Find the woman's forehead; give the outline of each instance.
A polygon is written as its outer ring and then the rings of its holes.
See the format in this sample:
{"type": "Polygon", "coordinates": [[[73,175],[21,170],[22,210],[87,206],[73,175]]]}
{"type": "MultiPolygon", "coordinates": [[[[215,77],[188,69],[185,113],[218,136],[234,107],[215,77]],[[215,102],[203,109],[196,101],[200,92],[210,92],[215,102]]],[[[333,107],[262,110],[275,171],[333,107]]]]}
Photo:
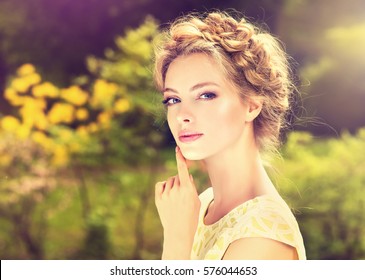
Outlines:
{"type": "Polygon", "coordinates": [[[198,81],[202,82],[211,80],[213,82],[220,83],[223,79],[224,73],[218,64],[210,56],[200,53],[196,53],[198,54],[193,54],[181,56],[178,57],[172,61],[166,73],[165,86],[169,86],[170,83],[177,84],[184,83],[188,83],[194,81],[195,84],[198,81]]]}
{"type": "Polygon", "coordinates": [[[212,56],[205,53],[192,53],[194,54],[183,55],[179,56],[172,61],[166,73],[163,89],[171,89],[187,91],[196,85],[204,84],[219,87],[224,87],[228,89],[232,92],[237,92],[238,90],[237,86],[224,68],[223,64],[212,56]]]}

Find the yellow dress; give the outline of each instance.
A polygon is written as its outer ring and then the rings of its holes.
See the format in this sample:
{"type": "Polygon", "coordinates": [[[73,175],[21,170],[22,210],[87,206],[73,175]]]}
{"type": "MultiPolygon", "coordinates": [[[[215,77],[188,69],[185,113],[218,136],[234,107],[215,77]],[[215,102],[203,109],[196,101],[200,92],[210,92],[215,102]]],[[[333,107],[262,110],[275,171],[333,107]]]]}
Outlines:
{"type": "Polygon", "coordinates": [[[233,209],[218,221],[210,225],[204,225],[204,217],[209,206],[213,199],[213,188],[209,188],[200,195],[201,206],[198,225],[191,254],[191,259],[216,260],[222,259],[228,247],[232,242],[241,238],[256,237],[260,237],[272,239],[289,245],[296,248],[299,260],[306,260],[306,255],[303,240],[296,220],[290,209],[284,201],[269,195],[263,195],[247,201],[233,209]]]}

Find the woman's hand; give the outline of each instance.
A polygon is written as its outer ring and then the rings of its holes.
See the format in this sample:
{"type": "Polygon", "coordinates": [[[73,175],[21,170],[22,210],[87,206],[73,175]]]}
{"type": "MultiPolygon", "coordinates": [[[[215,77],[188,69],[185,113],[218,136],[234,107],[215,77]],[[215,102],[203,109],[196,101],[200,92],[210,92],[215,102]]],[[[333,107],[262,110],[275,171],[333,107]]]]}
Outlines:
{"type": "Polygon", "coordinates": [[[187,164],[178,146],[176,149],[176,158],[178,175],[170,178],[166,181],[157,183],[155,187],[155,202],[164,231],[164,241],[162,259],[190,259],[190,255],[193,243],[194,236],[197,228],[200,206],[200,201],[191,175],[189,175],[187,164]]]}

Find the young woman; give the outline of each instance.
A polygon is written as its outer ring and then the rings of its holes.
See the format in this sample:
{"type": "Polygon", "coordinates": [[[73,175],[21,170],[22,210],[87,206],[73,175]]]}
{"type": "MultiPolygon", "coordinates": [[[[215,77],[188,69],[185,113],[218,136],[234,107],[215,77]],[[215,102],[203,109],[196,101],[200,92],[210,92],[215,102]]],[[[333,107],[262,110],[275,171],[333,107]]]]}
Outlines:
{"type": "Polygon", "coordinates": [[[155,189],[155,201],[164,231],[164,238],[162,259],[305,259],[305,251],[301,234],[296,221],[288,206],[279,195],[263,167],[261,154],[275,148],[279,141],[279,133],[285,122],[285,115],[289,107],[289,99],[293,88],[286,55],[275,38],[243,19],[237,21],[226,13],[214,12],[202,16],[192,15],[176,20],[164,34],[164,39],[156,50],[155,79],[158,90],[163,93],[163,102],[166,106],[168,124],[177,144],[176,155],[178,175],[156,184],[155,189]],[[187,167],[186,160],[204,161],[212,186],[199,195],[187,167]]]}

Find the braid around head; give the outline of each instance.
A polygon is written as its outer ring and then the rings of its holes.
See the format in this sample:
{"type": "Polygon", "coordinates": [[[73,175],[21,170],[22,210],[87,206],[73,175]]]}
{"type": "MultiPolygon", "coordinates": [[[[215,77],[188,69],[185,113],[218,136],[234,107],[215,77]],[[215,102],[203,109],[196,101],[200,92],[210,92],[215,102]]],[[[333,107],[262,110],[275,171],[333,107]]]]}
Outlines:
{"type": "Polygon", "coordinates": [[[278,40],[268,33],[260,29],[243,18],[237,20],[225,13],[219,12],[213,12],[203,16],[191,14],[175,21],[170,28],[162,33],[162,42],[155,49],[155,67],[154,78],[158,90],[163,90],[166,73],[171,62],[179,56],[197,53],[204,53],[213,58],[221,67],[226,77],[237,89],[244,101],[254,96],[261,98],[263,103],[262,109],[259,115],[254,121],[254,128],[256,140],[259,145],[260,150],[270,150],[277,147],[281,128],[285,126],[285,117],[289,107],[289,101],[290,95],[294,88],[291,78],[291,74],[287,56],[278,40]]]}

